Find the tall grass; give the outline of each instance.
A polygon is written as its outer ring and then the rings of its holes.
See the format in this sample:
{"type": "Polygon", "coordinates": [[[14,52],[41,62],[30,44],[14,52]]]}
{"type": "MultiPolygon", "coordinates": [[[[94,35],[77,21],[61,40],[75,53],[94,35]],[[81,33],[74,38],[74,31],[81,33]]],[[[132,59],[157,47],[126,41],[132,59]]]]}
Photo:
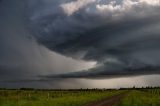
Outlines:
{"type": "Polygon", "coordinates": [[[159,93],[156,93],[156,94],[151,91],[153,90],[147,90],[147,92],[135,90],[131,91],[130,94],[129,92],[127,96],[122,99],[118,105],[119,106],[160,106],[160,97],[159,93]]]}
{"type": "Polygon", "coordinates": [[[28,91],[24,90],[0,90],[0,106],[82,106],[87,103],[89,102],[101,100],[101,99],[115,95],[125,91],[112,90],[108,91],[46,91],[32,90],[28,91]]]}

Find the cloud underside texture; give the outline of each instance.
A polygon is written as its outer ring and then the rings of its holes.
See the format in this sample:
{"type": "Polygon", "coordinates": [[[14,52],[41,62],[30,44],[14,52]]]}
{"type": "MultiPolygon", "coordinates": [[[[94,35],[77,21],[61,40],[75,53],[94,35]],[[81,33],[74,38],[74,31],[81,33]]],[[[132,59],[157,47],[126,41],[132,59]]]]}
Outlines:
{"type": "Polygon", "coordinates": [[[117,1],[109,0],[57,0],[53,1],[49,0],[41,0],[37,4],[36,0],[34,2],[30,1],[29,7],[33,12],[29,14],[30,18],[30,28],[35,37],[38,42],[51,50],[68,57],[71,57],[75,59],[80,59],[88,61],[96,61],[97,63],[95,67],[91,69],[68,73],[56,75],[48,75],[47,78],[62,78],[101,77],[112,76],[110,77],[122,76],[154,74],[160,74],[160,55],[159,57],[160,51],[160,7],[159,0],[115,0],[117,1]]]}

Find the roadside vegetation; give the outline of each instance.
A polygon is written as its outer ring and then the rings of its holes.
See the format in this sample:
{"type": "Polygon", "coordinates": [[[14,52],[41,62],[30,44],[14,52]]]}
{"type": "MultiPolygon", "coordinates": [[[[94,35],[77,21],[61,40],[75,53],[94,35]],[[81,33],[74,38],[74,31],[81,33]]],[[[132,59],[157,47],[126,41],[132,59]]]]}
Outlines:
{"type": "MultiPolygon", "coordinates": [[[[118,90],[112,89],[89,89],[69,90],[51,90],[31,89],[24,89],[26,88],[20,89],[14,89],[10,90],[6,89],[0,89],[0,106],[86,106],[86,104],[94,103],[93,104],[97,102],[97,103],[102,104],[101,101],[104,103],[109,103],[114,102],[114,105],[119,106],[160,106],[160,88],[153,88],[149,87],[145,88],[138,88],[132,87],[134,88],[122,88],[118,90]],[[121,95],[120,99],[115,99],[120,96],[117,95],[121,95]]],[[[94,105],[97,106],[105,106],[103,105],[94,105]]]]}
{"type": "Polygon", "coordinates": [[[137,90],[133,90],[127,94],[124,98],[122,98],[118,105],[119,106],[160,106],[160,89],[139,89],[137,90]]]}
{"type": "Polygon", "coordinates": [[[87,90],[89,89],[83,90],[69,90],[71,91],[65,90],[30,90],[32,89],[26,90],[26,89],[24,90],[0,90],[0,106],[82,106],[90,102],[98,101],[104,98],[111,97],[113,96],[121,93],[125,91],[123,90],[87,90]]]}

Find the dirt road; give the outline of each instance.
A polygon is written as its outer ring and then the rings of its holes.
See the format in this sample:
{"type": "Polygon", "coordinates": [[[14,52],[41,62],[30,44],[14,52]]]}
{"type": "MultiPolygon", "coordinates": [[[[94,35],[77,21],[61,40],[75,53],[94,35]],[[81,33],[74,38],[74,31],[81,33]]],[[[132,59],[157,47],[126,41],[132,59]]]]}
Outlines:
{"type": "Polygon", "coordinates": [[[126,92],[124,93],[110,97],[107,98],[97,102],[90,103],[84,106],[113,106],[119,102],[121,98],[122,98],[128,93],[126,92]]]}

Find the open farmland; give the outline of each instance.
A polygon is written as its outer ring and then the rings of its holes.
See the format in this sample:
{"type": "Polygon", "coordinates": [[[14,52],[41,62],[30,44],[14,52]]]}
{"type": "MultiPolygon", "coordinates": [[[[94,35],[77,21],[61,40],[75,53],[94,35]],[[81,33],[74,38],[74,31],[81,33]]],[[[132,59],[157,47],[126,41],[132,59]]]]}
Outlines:
{"type": "Polygon", "coordinates": [[[93,90],[88,89],[70,90],[38,90],[34,89],[8,90],[0,90],[0,106],[160,106],[160,89],[158,88],[141,88],[135,89],[137,88],[134,88],[130,89],[111,90],[97,89],[91,89],[93,90]]]}
{"type": "Polygon", "coordinates": [[[101,99],[109,97],[120,94],[121,93],[126,91],[112,90],[104,90],[106,91],[100,90],[71,90],[73,91],[63,90],[52,91],[44,90],[1,90],[0,93],[0,106],[82,106],[88,103],[101,100],[101,99]]]}
{"type": "Polygon", "coordinates": [[[160,89],[145,89],[141,90],[142,89],[138,90],[133,90],[130,92],[123,98],[121,100],[117,106],[160,106],[160,89]]]}

